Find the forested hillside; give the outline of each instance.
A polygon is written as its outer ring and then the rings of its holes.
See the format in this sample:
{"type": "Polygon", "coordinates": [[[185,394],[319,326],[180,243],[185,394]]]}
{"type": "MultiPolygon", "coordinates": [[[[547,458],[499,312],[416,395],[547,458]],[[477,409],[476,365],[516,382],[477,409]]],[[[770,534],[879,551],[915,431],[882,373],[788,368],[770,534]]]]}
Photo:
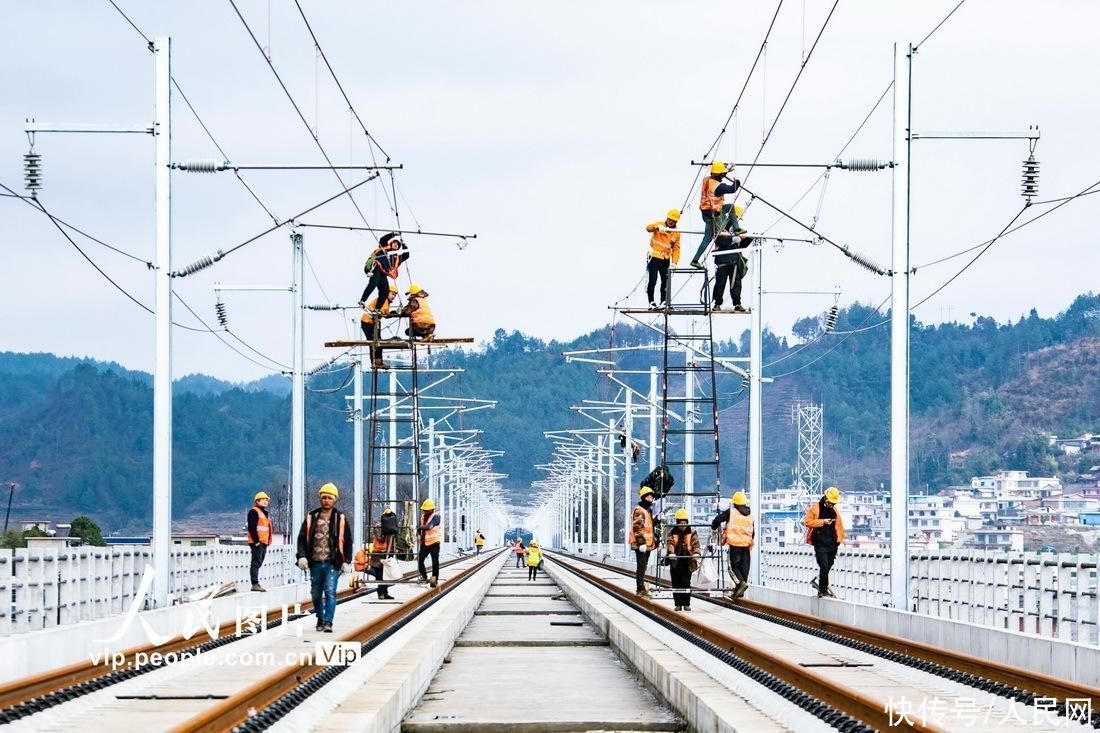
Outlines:
{"type": "MultiPolygon", "coordinates": [[[[912,325],[913,484],[934,488],[1000,467],[1072,473],[1088,469],[1078,461],[1057,463],[1043,436],[1100,430],[1100,296],[1080,296],[1066,312],[1045,320],[1034,313],[1012,324],[979,317],[972,324],[912,325]]],[[[0,481],[19,483],[15,515],[89,513],[110,528],[148,526],[150,508],[152,395],[149,376],[111,364],[39,354],[0,354],[0,481]]],[[[872,488],[887,480],[889,327],[872,327],[887,317],[861,305],[842,310],[834,333],[822,334],[818,315],[797,322],[794,343],[765,334],[765,374],[776,381],[765,386],[765,478],[769,487],[789,483],[795,458],[795,433],[789,407],[798,398],[825,404],[825,479],[850,489],[872,488]]],[[[584,399],[613,399],[618,388],[596,374],[597,365],[564,362],[562,350],[653,343],[653,331],[618,323],[563,344],[498,330],[492,341],[475,350],[440,352],[435,365],[461,367],[465,371],[448,385],[453,394],[500,400],[496,409],[471,413],[462,426],[484,429],[483,445],[508,452],[496,465],[510,476],[505,485],[518,496],[541,474],[533,467],[551,456],[543,430],[592,426],[569,407],[584,399]]],[[[285,485],[289,461],[289,400],[285,378],[277,376],[240,386],[198,374],[176,382],[174,471],[176,517],[238,508],[254,490],[285,485]]],[[[351,429],[345,418],[345,372],[315,377],[307,397],[307,473],[311,484],[324,479],[351,484],[351,429]]],[[[728,487],[744,483],[746,402],[737,376],[719,379],[724,481],[728,487]]],[[[619,357],[620,369],[645,369],[658,357],[652,352],[619,357]]],[[[738,342],[719,344],[718,351],[728,355],[747,354],[747,333],[738,342]]]]}

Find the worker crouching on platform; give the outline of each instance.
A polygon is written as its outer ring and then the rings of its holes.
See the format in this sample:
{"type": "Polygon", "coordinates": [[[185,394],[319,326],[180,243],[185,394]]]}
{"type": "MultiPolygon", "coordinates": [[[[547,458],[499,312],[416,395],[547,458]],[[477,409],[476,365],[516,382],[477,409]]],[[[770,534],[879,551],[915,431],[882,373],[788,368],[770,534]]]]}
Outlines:
{"type": "Polygon", "coordinates": [[[341,573],[351,573],[350,552],[352,545],[351,528],[344,515],[335,506],[339,493],[337,487],[329,482],[319,489],[320,507],[308,512],[297,537],[297,564],[301,570],[310,572],[312,601],[319,631],[332,632],[338,581],[341,573]]]}
{"type": "Polygon", "coordinates": [[[672,209],[667,212],[665,221],[652,223],[646,226],[646,231],[651,233],[650,246],[647,261],[647,292],[650,309],[656,309],[658,302],[655,297],[655,287],[658,277],[660,278],[660,302],[665,306],[670,305],[670,298],[668,278],[670,266],[675,267],[680,260],[680,233],[672,231],[661,231],[675,229],[681,216],[680,210],[672,209]]]}
{"type": "Polygon", "coordinates": [[[418,532],[420,539],[420,546],[418,556],[418,569],[421,582],[428,581],[425,562],[426,558],[431,557],[432,573],[430,580],[430,586],[434,588],[438,585],[440,548],[443,538],[443,532],[440,515],[436,511],[436,503],[431,499],[426,499],[421,506],[421,517],[418,532]]]}
{"type": "MultiPolygon", "coordinates": [[[[378,317],[390,314],[392,301],[396,298],[397,292],[391,285],[387,298],[381,301],[381,306],[378,305],[379,300],[377,296],[371,299],[365,304],[363,313],[361,317],[361,328],[365,337],[368,341],[376,339],[376,327],[380,333],[381,326],[378,317]]],[[[379,348],[371,348],[372,364],[375,369],[384,369],[388,368],[383,359],[383,350],[379,348]]]]}
{"type": "Polygon", "coordinates": [[[432,340],[436,329],[436,322],[429,303],[427,292],[417,285],[411,285],[406,294],[408,301],[401,314],[410,319],[410,325],[405,334],[421,340],[432,340]]]}
{"type": "Polygon", "coordinates": [[[654,531],[654,520],[652,512],[652,506],[654,499],[654,490],[647,486],[643,486],[639,493],[639,502],[633,509],[631,527],[628,538],[628,543],[635,552],[636,560],[636,591],[639,596],[646,597],[650,595],[645,585],[645,574],[651,552],[656,546],[656,539],[654,531]]]}
{"type": "Polygon", "coordinates": [[[837,554],[838,548],[845,538],[845,531],[842,518],[836,508],[840,500],[840,491],[835,487],[828,487],[818,502],[810,505],[803,520],[806,527],[806,543],[813,545],[819,570],[819,577],[810,583],[818,589],[818,597],[835,597],[830,585],[829,575],[837,554]]]}
{"type": "Polygon", "coordinates": [[[269,497],[265,492],[261,491],[254,496],[254,506],[248,511],[246,523],[248,542],[251,552],[250,577],[252,591],[263,592],[267,591],[259,584],[259,571],[265,559],[268,546],[272,543],[274,528],[268,511],[269,497]]]}
{"type": "Polygon", "coordinates": [[[741,598],[748,589],[748,579],[751,567],[751,551],[755,538],[755,523],[750,510],[748,496],[742,491],[737,491],[732,497],[730,506],[715,517],[711,524],[712,530],[716,530],[724,523],[721,543],[729,547],[729,571],[734,583],[729,594],[732,598],[741,598]]]}
{"type": "Polygon", "coordinates": [[[691,576],[698,569],[701,556],[700,542],[697,531],[690,526],[690,519],[687,510],[682,508],[675,511],[675,525],[670,528],[666,542],[666,559],[669,563],[671,583],[674,590],[673,596],[675,611],[689,611],[691,598],[690,587],[691,576]],[[687,592],[675,592],[680,589],[687,589],[687,592]]]}
{"type": "Polygon", "coordinates": [[[526,563],[528,570],[528,581],[533,581],[537,579],[537,572],[541,565],[542,561],[542,556],[541,549],[536,541],[533,538],[527,550],[526,557],[526,563]]]}

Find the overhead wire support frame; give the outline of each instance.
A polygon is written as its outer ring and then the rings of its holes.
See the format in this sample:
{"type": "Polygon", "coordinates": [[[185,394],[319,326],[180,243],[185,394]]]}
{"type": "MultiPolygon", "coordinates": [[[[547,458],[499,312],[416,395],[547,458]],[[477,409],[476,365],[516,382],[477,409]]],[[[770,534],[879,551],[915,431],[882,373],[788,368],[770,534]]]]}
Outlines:
{"type": "Polygon", "coordinates": [[[395,229],[349,225],[318,224],[312,223],[298,222],[298,226],[310,228],[332,229],[336,230],[376,232],[406,234],[414,234],[420,236],[432,236],[447,237],[465,239],[476,239],[478,234],[464,234],[428,231],[417,229],[395,229]]]}
{"type": "MultiPolygon", "coordinates": [[[[839,160],[829,163],[806,163],[770,162],[762,163],[758,162],[748,163],[738,162],[730,163],[731,167],[743,167],[747,168],[758,167],[793,168],[816,168],[849,170],[853,172],[864,172],[894,168],[895,162],[875,159],[852,158],[847,161],[839,160]]],[[[699,167],[711,166],[711,162],[691,160],[691,165],[699,167]]]]}
{"type": "Polygon", "coordinates": [[[259,171],[267,170],[278,171],[289,170],[293,171],[304,170],[399,170],[403,169],[403,164],[394,165],[390,164],[381,165],[371,164],[342,164],[324,165],[302,164],[234,164],[227,161],[196,160],[172,163],[171,168],[185,172],[200,173],[210,173],[228,171],[254,170],[259,171]]]}

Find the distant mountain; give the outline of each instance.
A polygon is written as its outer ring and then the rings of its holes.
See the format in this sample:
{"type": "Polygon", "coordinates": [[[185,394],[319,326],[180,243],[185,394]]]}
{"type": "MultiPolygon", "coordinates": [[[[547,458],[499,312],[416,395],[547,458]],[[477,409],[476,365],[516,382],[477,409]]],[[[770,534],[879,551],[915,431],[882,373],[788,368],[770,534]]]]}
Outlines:
{"type": "MultiPolygon", "coordinates": [[[[1051,319],[1032,313],[1012,324],[981,317],[971,324],[912,325],[912,474],[914,486],[935,488],[1001,467],[1076,474],[1089,459],[1055,456],[1044,435],[1100,432],[1100,296],[1088,294],[1051,319]]],[[[152,394],[150,375],[111,363],[41,354],[0,353],[0,481],[20,484],[12,516],[39,514],[62,518],[87,512],[112,529],[148,528],[150,512],[152,394]]],[[[841,310],[835,331],[824,334],[820,313],[798,321],[794,344],[766,332],[764,342],[765,384],[765,482],[768,487],[789,484],[796,461],[796,435],[790,407],[798,399],[825,405],[825,480],[847,489],[867,489],[888,481],[889,331],[875,325],[887,318],[862,305],[841,310]]],[[[544,475],[533,466],[549,459],[553,448],[543,431],[596,426],[569,407],[585,400],[613,400],[619,387],[596,375],[597,365],[564,362],[561,351],[654,343],[655,333],[643,327],[617,324],[565,342],[547,342],[516,332],[498,331],[490,342],[475,351],[443,350],[432,355],[432,364],[465,370],[445,385],[451,394],[498,400],[496,407],[457,418],[461,427],[482,429],[482,444],[507,453],[495,462],[516,502],[527,502],[530,484],[544,475]]],[[[201,374],[177,380],[174,439],[175,514],[177,518],[241,510],[260,487],[282,497],[289,469],[289,380],[277,374],[241,386],[201,374]]],[[[351,485],[351,430],[345,416],[348,370],[314,376],[307,394],[307,474],[310,485],[329,480],[351,485]]],[[[721,375],[718,382],[724,487],[745,484],[747,400],[736,375],[721,375]]],[[[630,352],[619,359],[620,369],[643,369],[659,361],[652,352],[630,352]]],[[[716,351],[729,356],[747,355],[747,332],[738,340],[716,344],[716,351]]],[[[635,422],[636,435],[646,435],[647,424],[635,422]]]]}

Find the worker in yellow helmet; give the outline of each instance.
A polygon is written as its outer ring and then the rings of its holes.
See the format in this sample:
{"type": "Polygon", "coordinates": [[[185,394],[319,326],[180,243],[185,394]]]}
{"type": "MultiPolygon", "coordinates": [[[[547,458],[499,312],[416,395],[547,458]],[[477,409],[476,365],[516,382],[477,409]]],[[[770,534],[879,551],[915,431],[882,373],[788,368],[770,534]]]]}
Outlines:
{"type": "Polygon", "coordinates": [[[813,545],[819,570],[819,577],[810,583],[816,586],[819,598],[835,596],[830,586],[829,575],[837,554],[839,545],[844,541],[846,535],[843,520],[836,507],[840,502],[840,491],[835,487],[828,487],[819,500],[808,507],[804,517],[804,524],[806,528],[805,543],[813,545]]]}
{"type": "Polygon", "coordinates": [[[263,490],[254,495],[254,504],[247,513],[246,523],[248,543],[251,551],[250,578],[252,591],[267,592],[259,583],[259,571],[265,559],[268,546],[273,542],[274,529],[268,509],[269,497],[263,490]]]}
{"type": "Polygon", "coordinates": [[[310,573],[313,606],[317,619],[317,630],[332,633],[339,576],[351,572],[353,559],[351,524],[335,506],[339,496],[338,488],[332,483],[325,483],[318,491],[320,507],[307,513],[299,532],[297,540],[297,555],[299,568],[310,573]]]}
{"type": "MultiPolygon", "coordinates": [[[[369,341],[374,341],[376,333],[381,332],[381,317],[390,314],[392,304],[398,292],[391,284],[386,298],[380,301],[381,296],[376,296],[367,301],[364,306],[364,310],[361,316],[361,328],[365,337],[369,341]]],[[[373,369],[388,369],[382,358],[383,354],[381,348],[372,348],[371,352],[373,369]]]]}
{"type": "Polygon", "coordinates": [[[654,528],[654,521],[652,506],[655,499],[654,489],[644,485],[639,491],[639,503],[633,508],[631,525],[628,537],[628,543],[635,553],[636,565],[636,591],[639,596],[646,597],[650,595],[645,586],[644,579],[651,551],[656,547],[657,543],[654,528]]]}
{"type": "Polygon", "coordinates": [[[402,311],[402,315],[410,319],[410,325],[405,334],[423,340],[432,340],[436,327],[436,322],[428,300],[428,293],[416,284],[410,286],[406,294],[407,303],[402,311]]]}
{"type": "MultiPolygon", "coordinates": [[[[748,262],[743,252],[751,245],[753,238],[746,234],[735,235],[729,227],[720,230],[714,238],[714,257],[716,268],[712,298],[714,311],[721,311],[723,302],[723,293],[728,283],[732,304],[732,311],[738,313],[748,313],[741,303],[741,298],[743,279],[748,270],[748,262]]],[[[735,221],[744,214],[743,206],[734,205],[735,221]]]]}
{"type": "Polygon", "coordinates": [[[725,204],[725,195],[736,193],[740,187],[740,181],[735,178],[726,180],[732,167],[721,161],[714,161],[710,167],[710,174],[702,183],[699,207],[704,223],[704,234],[699,246],[691,262],[692,267],[704,268],[703,257],[714,236],[728,224],[735,234],[742,233],[731,204],[725,204]]]}
{"type": "Polygon", "coordinates": [[[420,541],[418,560],[418,566],[420,582],[428,582],[425,559],[431,557],[432,573],[429,585],[434,588],[438,585],[440,548],[443,541],[443,528],[441,522],[441,515],[437,512],[435,501],[429,498],[424,501],[421,506],[421,515],[418,530],[420,541]]]}
{"type": "Polygon", "coordinates": [[[474,542],[475,548],[475,555],[480,555],[486,541],[485,537],[480,529],[477,529],[475,532],[474,542]]]}
{"type": "Polygon", "coordinates": [[[543,558],[541,548],[536,540],[532,539],[527,550],[526,559],[526,565],[528,569],[528,581],[533,581],[537,579],[537,571],[541,566],[543,558]]]}
{"type": "Polygon", "coordinates": [[[744,491],[737,491],[733,496],[729,507],[714,518],[711,524],[712,531],[717,531],[721,525],[725,525],[721,538],[721,543],[729,547],[729,572],[734,583],[728,595],[733,598],[741,598],[748,589],[748,579],[751,567],[751,549],[755,542],[755,523],[751,513],[749,500],[744,491]]]}
{"type": "Polygon", "coordinates": [[[673,593],[675,611],[689,611],[691,598],[690,587],[691,576],[698,569],[701,556],[700,542],[697,531],[690,524],[690,517],[686,509],[680,508],[674,514],[675,525],[670,528],[666,542],[666,559],[669,565],[672,588],[682,591],[673,593]]]}
{"type": "Polygon", "coordinates": [[[647,292],[650,309],[656,309],[655,288],[658,275],[660,279],[661,303],[666,306],[671,302],[668,284],[668,276],[670,265],[675,268],[680,258],[680,233],[674,231],[681,216],[680,209],[672,209],[667,212],[663,225],[660,221],[646,225],[646,231],[651,233],[647,263],[647,271],[648,277],[647,292]]]}

